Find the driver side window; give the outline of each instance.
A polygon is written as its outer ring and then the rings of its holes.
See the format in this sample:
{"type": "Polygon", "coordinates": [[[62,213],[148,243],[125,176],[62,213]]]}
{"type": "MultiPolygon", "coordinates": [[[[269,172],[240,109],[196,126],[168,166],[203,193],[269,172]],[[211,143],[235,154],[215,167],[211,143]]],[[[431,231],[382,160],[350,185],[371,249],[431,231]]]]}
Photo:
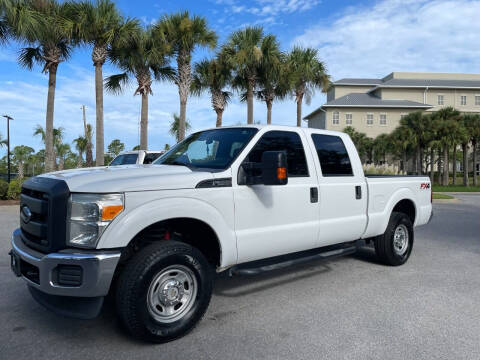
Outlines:
{"type": "Polygon", "coordinates": [[[270,131],[265,133],[253,148],[245,160],[246,162],[261,163],[263,151],[285,151],[287,159],[287,171],[289,177],[307,177],[309,176],[304,149],[300,136],[296,132],[286,131],[270,131]]]}

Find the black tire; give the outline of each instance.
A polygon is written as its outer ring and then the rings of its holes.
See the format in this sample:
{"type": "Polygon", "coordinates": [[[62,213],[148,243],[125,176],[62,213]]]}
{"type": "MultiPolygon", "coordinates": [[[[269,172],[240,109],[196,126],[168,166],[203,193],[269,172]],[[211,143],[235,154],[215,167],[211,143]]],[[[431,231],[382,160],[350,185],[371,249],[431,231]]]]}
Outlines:
{"type": "Polygon", "coordinates": [[[116,298],[117,312],[127,330],[135,337],[148,342],[161,343],[170,341],[189,333],[200,320],[208,307],[212,295],[213,279],[212,268],[203,255],[196,249],[187,244],[171,240],[159,242],[148,246],[139,251],[129,262],[118,279],[116,298]],[[196,283],[196,296],[191,296],[191,306],[179,319],[172,322],[161,322],[152,315],[151,304],[147,299],[150,290],[153,280],[173,266],[181,267],[194,276],[196,283]]]}
{"type": "Polygon", "coordinates": [[[414,237],[413,225],[410,219],[406,214],[398,212],[392,212],[387,228],[384,234],[375,238],[374,245],[377,256],[381,262],[387,265],[396,266],[404,264],[410,256],[413,247],[414,237]],[[394,239],[395,231],[399,228],[405,229],[408,234],[407,248],[403,250],[403,249],[394,248],[394,239]]]}

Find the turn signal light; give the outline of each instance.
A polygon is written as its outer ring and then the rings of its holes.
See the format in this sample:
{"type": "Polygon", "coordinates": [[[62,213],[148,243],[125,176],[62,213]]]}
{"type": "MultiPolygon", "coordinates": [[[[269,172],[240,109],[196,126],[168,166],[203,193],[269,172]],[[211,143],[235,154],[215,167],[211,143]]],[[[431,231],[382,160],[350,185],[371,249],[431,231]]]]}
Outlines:
{"type": "Polygon", "coordinates": [[[111,206],[107,206],[103,207],[102,212],[102,221],[108,221],[112,220],[123,210],[123,206],[121,205],[109,205],[111,206]]]}
{"type": "Polygon", "coordinates": [[[277,168],[277,178],[281,180],[286,179],[287,177],[287,169],[284,167],[280,168],[277,168]]]}

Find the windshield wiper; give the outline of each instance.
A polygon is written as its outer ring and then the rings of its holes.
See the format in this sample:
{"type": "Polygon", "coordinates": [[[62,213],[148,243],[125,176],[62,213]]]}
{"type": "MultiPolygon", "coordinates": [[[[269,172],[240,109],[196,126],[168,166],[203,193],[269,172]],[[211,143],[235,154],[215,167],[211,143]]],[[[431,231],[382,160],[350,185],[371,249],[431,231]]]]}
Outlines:
{"type": "Polygon", "coordinates": [[[177,161],[171,161],[173,162],[163,163],[165,165],[173,165],[184,166],[188,168],[190,168],[190,166],[185,163],[177,161]]]}

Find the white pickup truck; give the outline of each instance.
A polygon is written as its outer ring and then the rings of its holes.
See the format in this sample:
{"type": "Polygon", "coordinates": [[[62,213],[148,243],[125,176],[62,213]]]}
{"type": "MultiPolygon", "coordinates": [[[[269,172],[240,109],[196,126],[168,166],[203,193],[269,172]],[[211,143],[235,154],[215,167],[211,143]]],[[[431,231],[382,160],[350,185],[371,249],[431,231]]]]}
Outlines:
{"type": "Polygon", "coordinates": [[[231,275],[248,275],[335,255],[352,253],[360,245],[372,241],[379,260],[388,265],[400,265],[406,262],[413,249],[414,227],[428,223],[432,214],[430,181],[428,177],[392,176],[364,176],[360,159],[350,138],[344,133],[312,129],[275,126],[245,126],[213,129],[194,133],[150,165],[134,165],[61,171],[31,178],[23,184],[20,207],[20,227],[12,235],[11,265],[14,273],[25,280],[34,298],[46,307],[64,315],[88,318],[98,315],[105,295],[115,293],[118,315],[132,336],[154,342],[165,342],[186,334],[203,316],[210,302],[214,273],[228,270],[231,275]]]}

